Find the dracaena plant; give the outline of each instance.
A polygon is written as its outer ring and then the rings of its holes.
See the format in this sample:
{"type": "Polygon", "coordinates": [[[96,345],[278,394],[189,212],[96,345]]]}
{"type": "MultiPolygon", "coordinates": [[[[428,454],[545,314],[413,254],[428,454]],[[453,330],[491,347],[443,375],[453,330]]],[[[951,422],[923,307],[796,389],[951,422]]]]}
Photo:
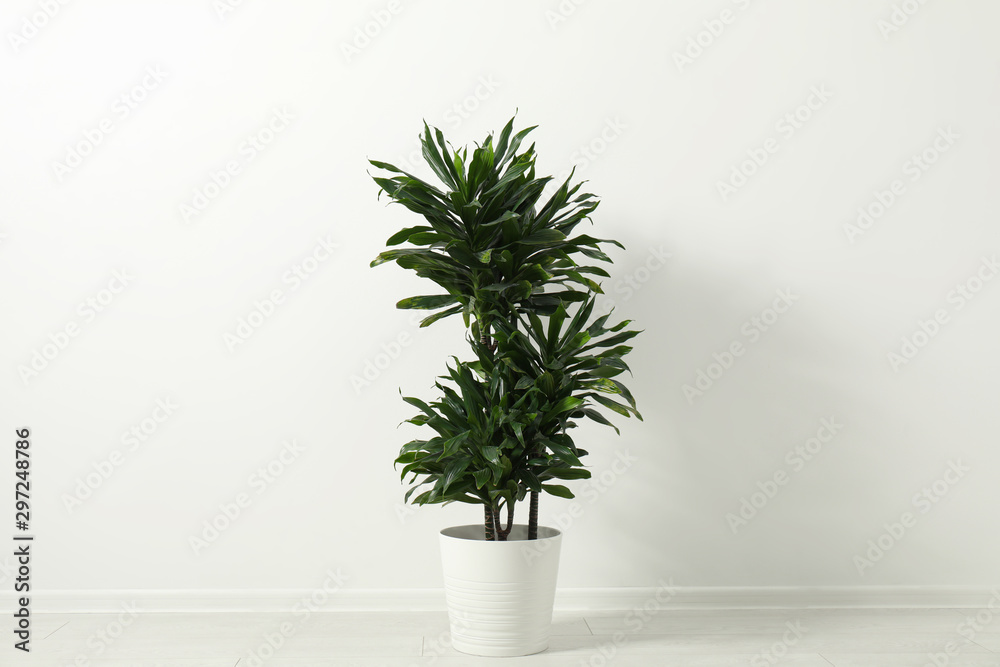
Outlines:
{"type": "Polygon", "coordinates": [[[573,232],[599,204],[593,193],[578,194],[581,184],[570,187],[572,175],[543,203],[542,194],[552,177],[535,178],[535,146],[517,152],[532,127],[513,134],[513,118],[495,141],[492,133],[471,152],[451,148],[440,131],[425,125],[421,142],[424,159],[443,184],[440,188],[387,163],[371,160],[371,165],[395,175],[373,178],[390,199],[421,215],[425,224],[405,228],[387,239],[387,246],[410,245],[383,251],[371,266],[391,261],[435,282],[444,293],[410,297],[397,303],[397,308],[435,311],[422,320],[421,327],[451,315],[462,314],[475,360],[455,363],[441,379],[456,386],[436,382],[442,398],[429,404],[415,398],[404,398],[422,411],[409,422],[432,427],[437,436],[404,444],[397,461],[414,484],[407,496],[428,483],[432,486],[410,500],[417,504],[461,502],[483,504],[486,539],[505,540],[513,524],[514,504],[530,495],[529,538],[536,538],[538,496],[541,491],[572,498],[569,488],[546,482],[589,478],[579,458],[587,452],[576,447],[567,432],[583,417],[610,424],[597,408],[603,407],[625,416],[638,415],[631,392],[615,377],[629,368],[622,359],[632,348],[622,344],[639,332],[624,329],[628,321],[606,328],[607,315],[590,322],[601,287],[591,276],[608,277],[607,271],[586,261],[611,262],[600,246],[620,243],[573,232]]]}

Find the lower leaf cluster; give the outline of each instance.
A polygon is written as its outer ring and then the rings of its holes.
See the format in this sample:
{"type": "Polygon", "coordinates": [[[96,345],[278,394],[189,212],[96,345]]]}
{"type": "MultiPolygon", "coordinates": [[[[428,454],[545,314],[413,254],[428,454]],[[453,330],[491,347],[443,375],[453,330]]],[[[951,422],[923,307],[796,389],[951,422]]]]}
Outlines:
{"type": "Polygon", "coordinates": [[[632,349],[624,343],[640,332],[627,329],[628,320],[607,327],[608,314],[591,321],[596,298],[593,294],[575,307],[572,317],[561,303],[548,317],[533,312],[491,313],[492,339],[469,340],[477,359],[463,362],[456,358],[434,385],[441,395],[429,403],[411,396],[403,399],[421,411],[406,422],[433,429],[434,437],[414,440],[403,445],[396,460],[403,479],[410,478],[406,499],[415,504],[462,502],[510,510],[530,492],[542,492],[565,498],[574,498],[572,491],[560,482],[591,477],[581,460],[588,452],[576,446],[569,432],[584,417],[616,429],[601,409],[642,420],[630,391],[617,377],[630,369],[622,358],[632,349]]]}

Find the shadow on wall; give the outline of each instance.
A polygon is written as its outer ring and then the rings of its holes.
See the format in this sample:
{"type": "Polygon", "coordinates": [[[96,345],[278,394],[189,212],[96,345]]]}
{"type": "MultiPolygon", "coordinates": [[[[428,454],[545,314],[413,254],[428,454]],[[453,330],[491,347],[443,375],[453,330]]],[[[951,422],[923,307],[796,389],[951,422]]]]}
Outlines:
{"type": "Polygon", "coordinates": [[[909,495],[886,494],[886,480],[900,476],[891,459],[872,445],[893,439],[905,414],[895,415],[883,396],[886,383],[896,381],[886,363],[883,342],[847,324],[858,316],[836,317],[854,301],[840,287],[800,293],[767,270],[728,274],[708,273],[678,260],[661,280],[637,293],[626,311],[647,334],[639,338],[629,362],[636,374],[634,391],[646,421],[632,432],[639,436],[630,446],[644,461],[625,494],[610,498],[604,511],[612,514],[618,562],[597,565],[608,570],[594,576],[621,580],[621,585],[650,585],[669,576],[680,586],[729,585],[853,585],[879,583],[860,575],[851,558],[909,503],[909,495]]]}

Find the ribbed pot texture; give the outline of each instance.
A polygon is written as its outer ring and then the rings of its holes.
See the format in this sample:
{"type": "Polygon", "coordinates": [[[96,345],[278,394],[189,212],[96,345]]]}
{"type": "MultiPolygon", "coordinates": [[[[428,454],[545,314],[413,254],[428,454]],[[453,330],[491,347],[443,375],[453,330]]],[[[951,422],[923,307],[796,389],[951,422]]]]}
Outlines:
{"type": "Polygon", "coordinates": [[[527,540],[527,525],[515,525],[506,542],[485,541],[483,525],[465,525],[442,529],[440,538],[446,598],[450,621],[452,644],[457,651],[473,655],[497,657],[523,656],[544,651],[548,646],[562,533],[554,528],[539,526],[537,540],[527,540]]]}

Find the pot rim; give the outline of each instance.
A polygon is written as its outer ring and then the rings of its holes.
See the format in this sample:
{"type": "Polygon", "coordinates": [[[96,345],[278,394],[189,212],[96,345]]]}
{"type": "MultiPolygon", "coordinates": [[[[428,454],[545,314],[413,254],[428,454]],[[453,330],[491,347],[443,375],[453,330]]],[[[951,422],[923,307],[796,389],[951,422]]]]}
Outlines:
{"type": "MultiPolygon", "coordinates": [[[[483,537],[471,537],[460,534],[452,534],[455,532],[466,532],[479,530],[481,536],[485,529],[482,524],[463,524],[444,528],[439,531],[439,535],[444,538],[466,542],[479,542],[488,543],[483,537]]],[[[536,543],[548,540],[556,539],[562,537],[562,531],[554,527],[539,525],[539,537],[535,540],[517,539],[502,541],[489,541],[489,543],[505,544],[518,543],[536,543]],[[543,535],[543,529],[547,534],[543,535]]],[[[513,528],[522,528],[527,529],[527,524],[514,524],[513,528]]]]}

